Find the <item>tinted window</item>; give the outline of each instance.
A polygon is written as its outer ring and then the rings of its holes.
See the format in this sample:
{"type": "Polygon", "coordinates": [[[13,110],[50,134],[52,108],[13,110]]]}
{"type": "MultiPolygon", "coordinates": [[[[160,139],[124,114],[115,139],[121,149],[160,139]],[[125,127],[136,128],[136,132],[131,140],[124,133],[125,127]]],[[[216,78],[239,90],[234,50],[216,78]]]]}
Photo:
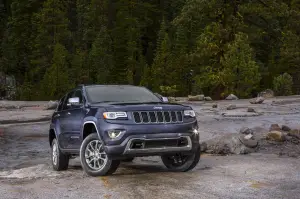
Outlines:
{"type": "Polygon", "coordinates": [[[82,91],[80,90],[76,90],[73,95],[72,97],[78,97],[80,100],[80,104],[84,103],[83,102],[83,100],[82,91]]]}
{"type": "Polygon", "coordinates": [[[58,105],[57,111],[61,111],[63,106],[64,101],[66,96],[64,96],[60,101],[58,105]]]}
{"type": "Polygon", "coordinates": [[[126,86],[89,86],[91,87],[86,87],[86,90],[88,99],[91,103],[106,102],[161,102],[159,98],[154,95],[153,93],[146,89],[142,87],[126,86]]]}
{"type": "Polygon", "coordinates": [[[72,98],[72,96],[74,93],[74,91],[70,92],[67,96],[66,101],[65,99],[63,106],[63,110],[66,110],[70,107],[67,106],[68,102],[68,99],[71,98],[72,98]]]}

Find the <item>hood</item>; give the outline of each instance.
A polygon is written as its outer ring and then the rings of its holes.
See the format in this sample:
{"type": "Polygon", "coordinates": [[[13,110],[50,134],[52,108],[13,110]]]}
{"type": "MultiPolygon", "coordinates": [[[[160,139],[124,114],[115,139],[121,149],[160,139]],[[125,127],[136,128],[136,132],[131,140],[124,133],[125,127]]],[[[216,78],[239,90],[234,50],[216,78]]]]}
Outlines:
{"type": "Polygon", "coordinates": [[[189,106],[173,103],[161,103],[157,102],[159,103],[117,103],[97,104],[93,104],[93,107],[100,107],[104,108],[108,111],[153,111],[175,111],[191,109],[189,106]]]}

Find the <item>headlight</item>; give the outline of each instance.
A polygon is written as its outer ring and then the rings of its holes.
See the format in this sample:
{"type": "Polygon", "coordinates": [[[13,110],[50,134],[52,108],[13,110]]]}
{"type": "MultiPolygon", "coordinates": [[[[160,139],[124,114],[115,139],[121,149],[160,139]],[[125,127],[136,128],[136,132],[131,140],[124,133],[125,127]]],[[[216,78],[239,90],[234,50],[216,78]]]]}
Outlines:
{"type": "Polygon", "coordinates": [[[127,118],[127,113],[125,112],[104,112],[103,115],[104,118],[107,119],[111,119],[124,118],[122,119],[127,118]]]}
{"type": "Polygon", "coordinates": [[[196,116],[194,110],[184,110],[184,116],[193,117],[195,117],[196,116]]]}

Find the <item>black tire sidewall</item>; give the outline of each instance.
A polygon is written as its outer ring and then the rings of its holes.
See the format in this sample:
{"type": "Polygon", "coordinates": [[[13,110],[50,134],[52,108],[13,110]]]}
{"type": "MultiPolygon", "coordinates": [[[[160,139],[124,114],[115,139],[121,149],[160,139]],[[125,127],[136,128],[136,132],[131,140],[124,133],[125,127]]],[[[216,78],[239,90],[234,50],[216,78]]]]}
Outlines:
{"type": "Polygon", "coordinates": [[[85,150],[87,146],[90,142],[94,140],[98,140],[103,141],[98,137],[97,133],[93,133],[89,135],[88,135],[84,140],[81,145],[80,150],[80,159],[83,170],[89,175],[92,176],[100,176],[107,175],[111,167],[112,167],[113,162],[109,157],[108,159],[105,166],[100,170],[96,171],[90,168],[86,162],[85,157],[85,150]]]}
{"type": "Polygon", "coordinates": [[[66,170],[68,167],[69,160],[68,156],[62,153],[59,147],[58,142],[56,138],[55,137],[52,141],[51,148],[51,159],[52,165],[54,170],[58,171],[62,170],[66,170]],[[57,151],[57,163],[55,164],[54,165],[53,158],[53,147],[54,143],[57,151]]]}
{"type": "Polygon", "coordinates": [[[183,172],[188,171],[194,168],[198,163],[200,159],[200,146],[193,154],[189,156],[187,161],[182,165],[178,166],[175,166],[170,163],[168,159],[168,155],[164,156],[161,156],[162,161],[165,166],[171,171],[178,172],[183,172]]]}

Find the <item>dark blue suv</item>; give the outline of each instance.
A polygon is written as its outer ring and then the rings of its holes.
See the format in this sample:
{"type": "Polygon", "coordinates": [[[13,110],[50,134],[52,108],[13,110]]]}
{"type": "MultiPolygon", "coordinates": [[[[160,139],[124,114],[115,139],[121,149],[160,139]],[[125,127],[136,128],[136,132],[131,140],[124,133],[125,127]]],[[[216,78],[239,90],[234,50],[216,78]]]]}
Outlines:
{"type": "Polygon", "coordinates": [[[150,91],[143,87],[124,85],[81,85],[61,98],[59,104],[52,117],[49,133],[49,140],[51,148],[51,156],[53,167],[56,171],[68,169],[69,159],[78,156],[80,157],[81,164],[84,170],[88,175],[95,176],[108,175],[115,172],[121,161],[131,161],[134,157],[145,156],[161,156],[162,161],[167,168],[173,171],[187,171],[193,169],[199,161],[200,157],[200,150],[198,126],[195,114],[191,107],[178,104],[170,103],[163,97],[150,91]]]}

